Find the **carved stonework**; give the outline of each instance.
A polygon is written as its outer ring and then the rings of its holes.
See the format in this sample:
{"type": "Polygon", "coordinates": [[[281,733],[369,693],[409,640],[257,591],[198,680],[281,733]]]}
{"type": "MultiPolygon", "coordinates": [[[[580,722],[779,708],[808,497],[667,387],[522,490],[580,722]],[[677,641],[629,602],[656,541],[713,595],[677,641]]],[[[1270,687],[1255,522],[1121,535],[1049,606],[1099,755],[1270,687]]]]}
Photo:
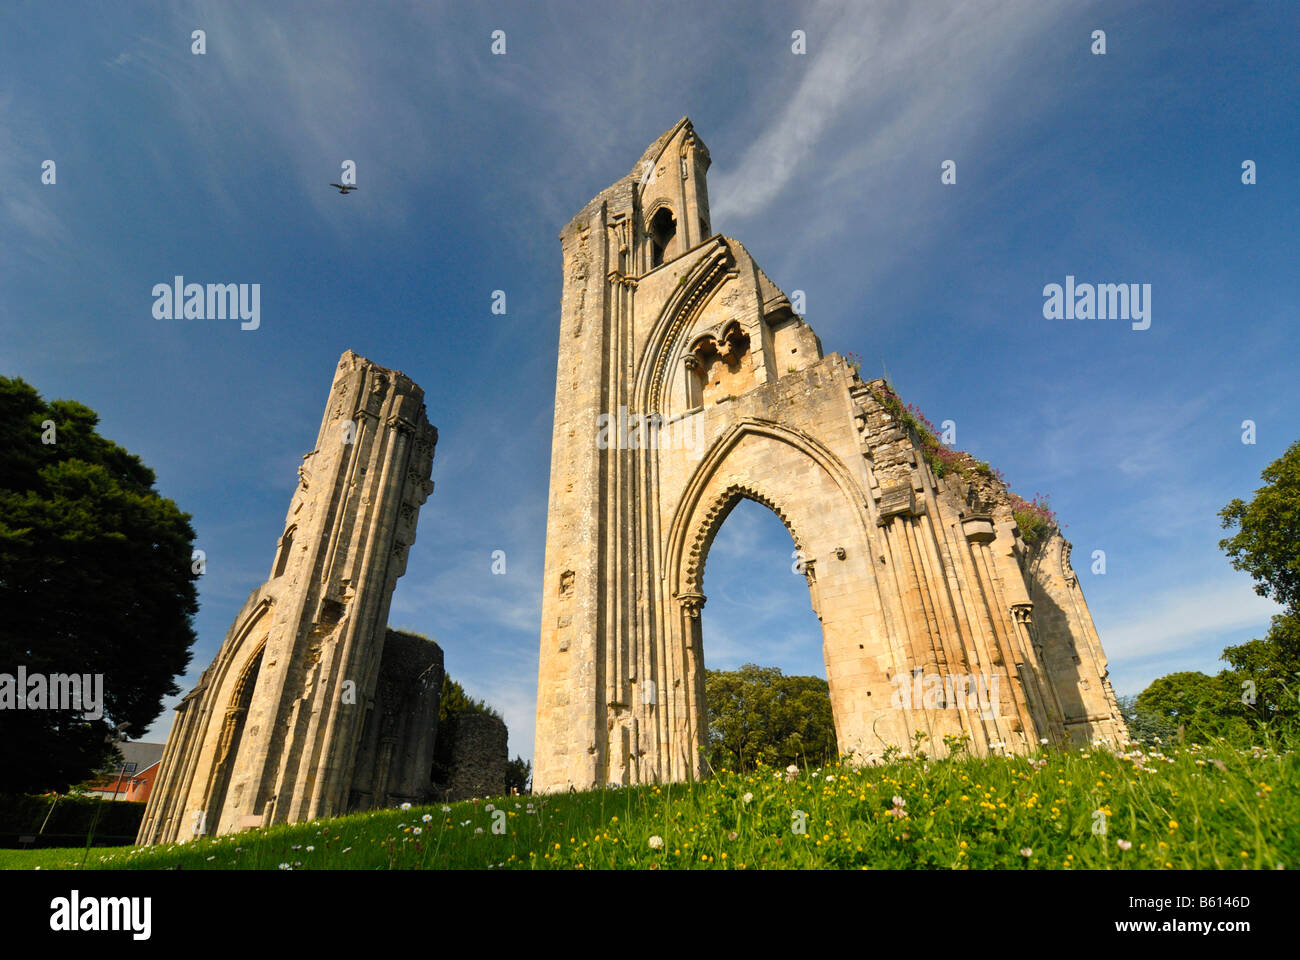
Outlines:
{"type": "Polygon", "coordinates": [[[703,594],[697,593],[685,593],[678,595],[678,600],[689,618],[698,619],[707,599],[703,594]]]}
{"type": "Polygon", "coordinates": [[[1071,564],[1071,558],[1072,546],[1069,541],[1062,540],[1061,566],[1063,579],[1070,586],[1076,585],[1078,580],[1077,575],[1071,564]]]}
{"type": "Polygon", "coordinates": [[[687,779],[706,773],[697,757],[709,733],[703,682],[709,645],[702,614],[708,552],[721,525],[742,497],[765,505],[780,518],[792,540],[791,573],[803,573],[820,623],[839,750],[869,762],[923,730],[933,745],[966,731],[977,753],[1065,739],[1060,703],[1079,704],[1093,719],[1069,732],[1076,737],[1112,736],[1124,723],[1105,692],[1082,687],[1079,677],[1102,675],[1105,659],[1078,587],[1066,591],[1049,549],[1025,562],[1011,529],[1011,496],[992,471],[930,469],[920,435],[906,423],[906,406],[883,380],[865,382],[842,356],[824,353],[815,332],[740,242],[713,230],[707,195],[708,152],[685,117],[648,147],[627,175],[593,198],[562,233],[563,278],[539,654],[534,789],[540,792],[687,779]],[[995,669],[1008,689],[1002,709],[969,715],[957,710],[893,706],[891,677],[951,664],[995,669]],[[579,428],[622,407],[644,417],[702,425],[706,442],[690,450],[661,445],[610,458],[579,428]],[[650,677],[658,687],[653,707],[632,688],[650,677]],[[1083,664],[1071,663],[1069,645],[1076,640],[1083,664]]]}
{"type": "MultiPolygon", "coordinates": [[[[226,641],[175,719],[140,829],[139,843],[184,841],[195,814],[201,811],[210,836],[256,824],[278,824],[345,813],[354,794],[387,803],[388,793],[353,783],[360,756],[379,783],[401,780],[404,790],[429,789],[421,745],[404,753],[416,766],[393,771],[394,756],[362,750],[369,704],[386,648],[385,633],[392,588],[415,532],[418,510],[427,496],[436,432],[425,416],[422,390],[407,378],[348,352],[340,360],[319,435],[327,439],[351,396],[362,394],[391,435],[368,431],[348,443],[318,441],[319,448],[304,457],[272,577],[254,592],[227,634],[226,641]],[[297,570],[321,571],[319,576],[283,576],[290,549],[297,570]],[[356,541],[340,532],[357,529],[373,531],[356,541]],[[344,683],[372,683],[343,696],[344,683]],[[398,431],[413,432],[414,444],[397,441],[398,431]],[[209,738],[209,724],[221,724],[217,737],[209,738]],[[308,718],[303,722],[285,723],[290,716],[308,718]]],[[[395,691],[390,677],[380,696],[385,711],[373,721],[388,730],[404,724],[410,737],[432,739],[427,694],[412,691],[407,698],[395,691]]]]}

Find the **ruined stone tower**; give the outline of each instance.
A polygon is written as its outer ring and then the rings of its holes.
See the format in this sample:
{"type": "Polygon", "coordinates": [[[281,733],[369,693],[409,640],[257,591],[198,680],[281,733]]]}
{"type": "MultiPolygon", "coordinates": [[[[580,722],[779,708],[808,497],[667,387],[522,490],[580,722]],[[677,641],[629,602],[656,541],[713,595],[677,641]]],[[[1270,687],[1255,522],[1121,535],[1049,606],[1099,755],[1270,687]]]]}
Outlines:
{"type": "Polygon", "coordinates": [[[141,843],[187,840],[193,836],[341,814],[351,809],[423,800],[428,792],[442,672],[442,651],[422,638],[385,634],[390,599],[415,537],[418,512],[434,487],[429,478],[438,431],[427,421],[422,389],[400,373],[377,366],[349,351],[338,364],[315,448],[305,456],[268,581],[251,594],[197,686],[180,702],[138,838],[141,843]]]}
{"type": "Polygon", "coordinates": [[[651,145],[630,173],[594,198],[561,233],[564,270],[541,633],[534,785],[538,791],[680,779],[699,774],[707,730],[701,616],[707,551],[723,520],[742,497],[767,505],[782,519],[794,541],[823,632],[825,661],[840,751],[868,761],[923,730],[940,754],[944,734],[969,733],[974,751],[1024,750],[1039,740],[1117,738],[1125,732],[1107,677],[1106,660],[1060,534],[1052,529],[1031,545],[1020,534],[1006,486],[978,469],[937,475],[883,380],[866,384],[839,354],[823,356],[819,339],[737,241],[713,232],[706,185],[709,153],[685,117],[651,145]],[[966,681],[983,684],[992,697],[963,696],[966,681]]]}

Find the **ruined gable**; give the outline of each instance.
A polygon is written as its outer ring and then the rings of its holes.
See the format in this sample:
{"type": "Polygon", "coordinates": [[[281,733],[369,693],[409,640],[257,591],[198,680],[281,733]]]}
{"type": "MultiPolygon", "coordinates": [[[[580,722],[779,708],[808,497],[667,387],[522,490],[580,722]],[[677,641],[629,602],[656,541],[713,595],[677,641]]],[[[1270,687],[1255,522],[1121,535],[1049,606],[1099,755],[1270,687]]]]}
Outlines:
{"type": "Polygon", "coordinates": [[[540,651],[535,778],[538,791],[681,779],[702,774],[699,750],[707,737],[702,626],[708,548],[722,520],[741,497],[765,504],[781,517],[799,550],[812,605],[822,623],[825,660],[840,750],[867,761],[908,743],[918,729],[942,752],[943,736],[968,736],[975,751],[1026,750],[1041,740],[1114,739],[1124,733],[1099,641],[1058,530],[1029,545],[1016,526],[1016,502],[994,476],[968,465],[937,475],[922,437],[894,410],[884,382],[867,384],[839,354],[824,355],[815,332],[737,240],[712,232],[707,196],[708,151],[685,118],[654,142],[629,174],[595,197],[561,233],[564,271],[540,651]],[[1000,696],[989,704],[900,702],[901,682],[917,675],[978,680],[1000,696]],[[611,443],[600,425],[640,423],[636,443],[611,443]]]}

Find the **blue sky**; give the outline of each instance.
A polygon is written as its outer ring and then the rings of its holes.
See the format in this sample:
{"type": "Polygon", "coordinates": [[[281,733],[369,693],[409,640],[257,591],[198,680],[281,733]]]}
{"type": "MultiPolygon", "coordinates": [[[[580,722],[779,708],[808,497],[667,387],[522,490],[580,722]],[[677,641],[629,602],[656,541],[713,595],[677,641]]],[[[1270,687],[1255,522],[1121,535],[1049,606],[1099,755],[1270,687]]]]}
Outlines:
{"type": "MultiPolygon", "coordinates": [[[[301,456],[312,446],[337,356],[349,347],[418,381],[440,434],[430,498],[390,620],[438,639],[451,674],[506,713],[513,752],[531,756],[560,283],[559,228],[682,115],[690,115],[714,157],[709,181],[714,227],[741,240],[780,287],[806,291],[807,316],[828,352],[854,352],[936,421],[955,420],[958,445],[997,465],[1021,494],[1051,493],[1122,695],[1174,669],[1216,670],[1222,647],[1262,634],[1274,609],[1220,553],[1217,510],[1260,486],[1259,472],[1300,435],[1296,354],[1300,8],[1289,2],[1141,5],[1010,0],[990,3],[712,4],[171,3],[131,5],[6,3],[0,19],[0,374],[23,376],[49,398],[76,398],[101,413],[101,430],[156,469],[160,491],[191,513],[207,561],[189,686],[212,658],[245,596],[267,576],[301,456]],[[261,328],[242,332],[237,321],[154,320],[152,286],[179,274],[194,282],[261,283],[261,328]],[[1119,320],[1044,320],[1042,288],[1066,279],[1152,284],[1152,325],[1142,332],[1119,320]],[[344,198],[329,189],[345,159],[356,161],[359,192],[344,198]],[[1106,30],[1107,54],[1090,54],[1092,30],[1106,30]],[[491,552],[506,550],[507,574],[491,574],[491,552]],[[940,184],[942,161],[956,161],[957,184],[940,184]],[[506,31],[506,55],[490,54],[492,31],[506,31]],[[191,54],[192,30],[206,31],[207,54],[191,54]],[[1242,161],[1256,161],[1258,183],[1241,184],[1242,161]],[[507,315],[490,313],[496,289],[507,291],[507,315]],[[44,160],[57,162],[57,183],[39,182],[44,160]],[[795,29],[807,32],[807,54],[790,52],[795,29]],[[1106,551],[1106,575],[1089,572],[1096,549],[1106,551]],[[1256,422],[1257,444],[1241,443],[1244,419],[1256,422]]],[[[727,669],[751,661],[822,675],[819,632],[783,526],[763,508],[743,503],[723,527],[708,561],[704,634],[707,665],[727,669]]],[[[167,709],[147,739],[162,740],[171,719],[167,709]]]]}

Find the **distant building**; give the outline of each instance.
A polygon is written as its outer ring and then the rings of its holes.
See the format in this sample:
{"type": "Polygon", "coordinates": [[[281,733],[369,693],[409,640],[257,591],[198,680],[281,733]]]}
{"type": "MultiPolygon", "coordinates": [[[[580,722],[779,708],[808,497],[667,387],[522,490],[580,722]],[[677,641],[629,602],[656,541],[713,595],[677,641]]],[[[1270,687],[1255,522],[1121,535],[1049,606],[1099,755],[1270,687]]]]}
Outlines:
{"type": "Polygon", "coordinates": [[[111,763],[97,774],[88,791],[91,795],[111,800],[143,802],[147,801],[157,774],[165,745],[161,743],[131,742],[124,741],[117,744],[121,758],[111,763]]]}

